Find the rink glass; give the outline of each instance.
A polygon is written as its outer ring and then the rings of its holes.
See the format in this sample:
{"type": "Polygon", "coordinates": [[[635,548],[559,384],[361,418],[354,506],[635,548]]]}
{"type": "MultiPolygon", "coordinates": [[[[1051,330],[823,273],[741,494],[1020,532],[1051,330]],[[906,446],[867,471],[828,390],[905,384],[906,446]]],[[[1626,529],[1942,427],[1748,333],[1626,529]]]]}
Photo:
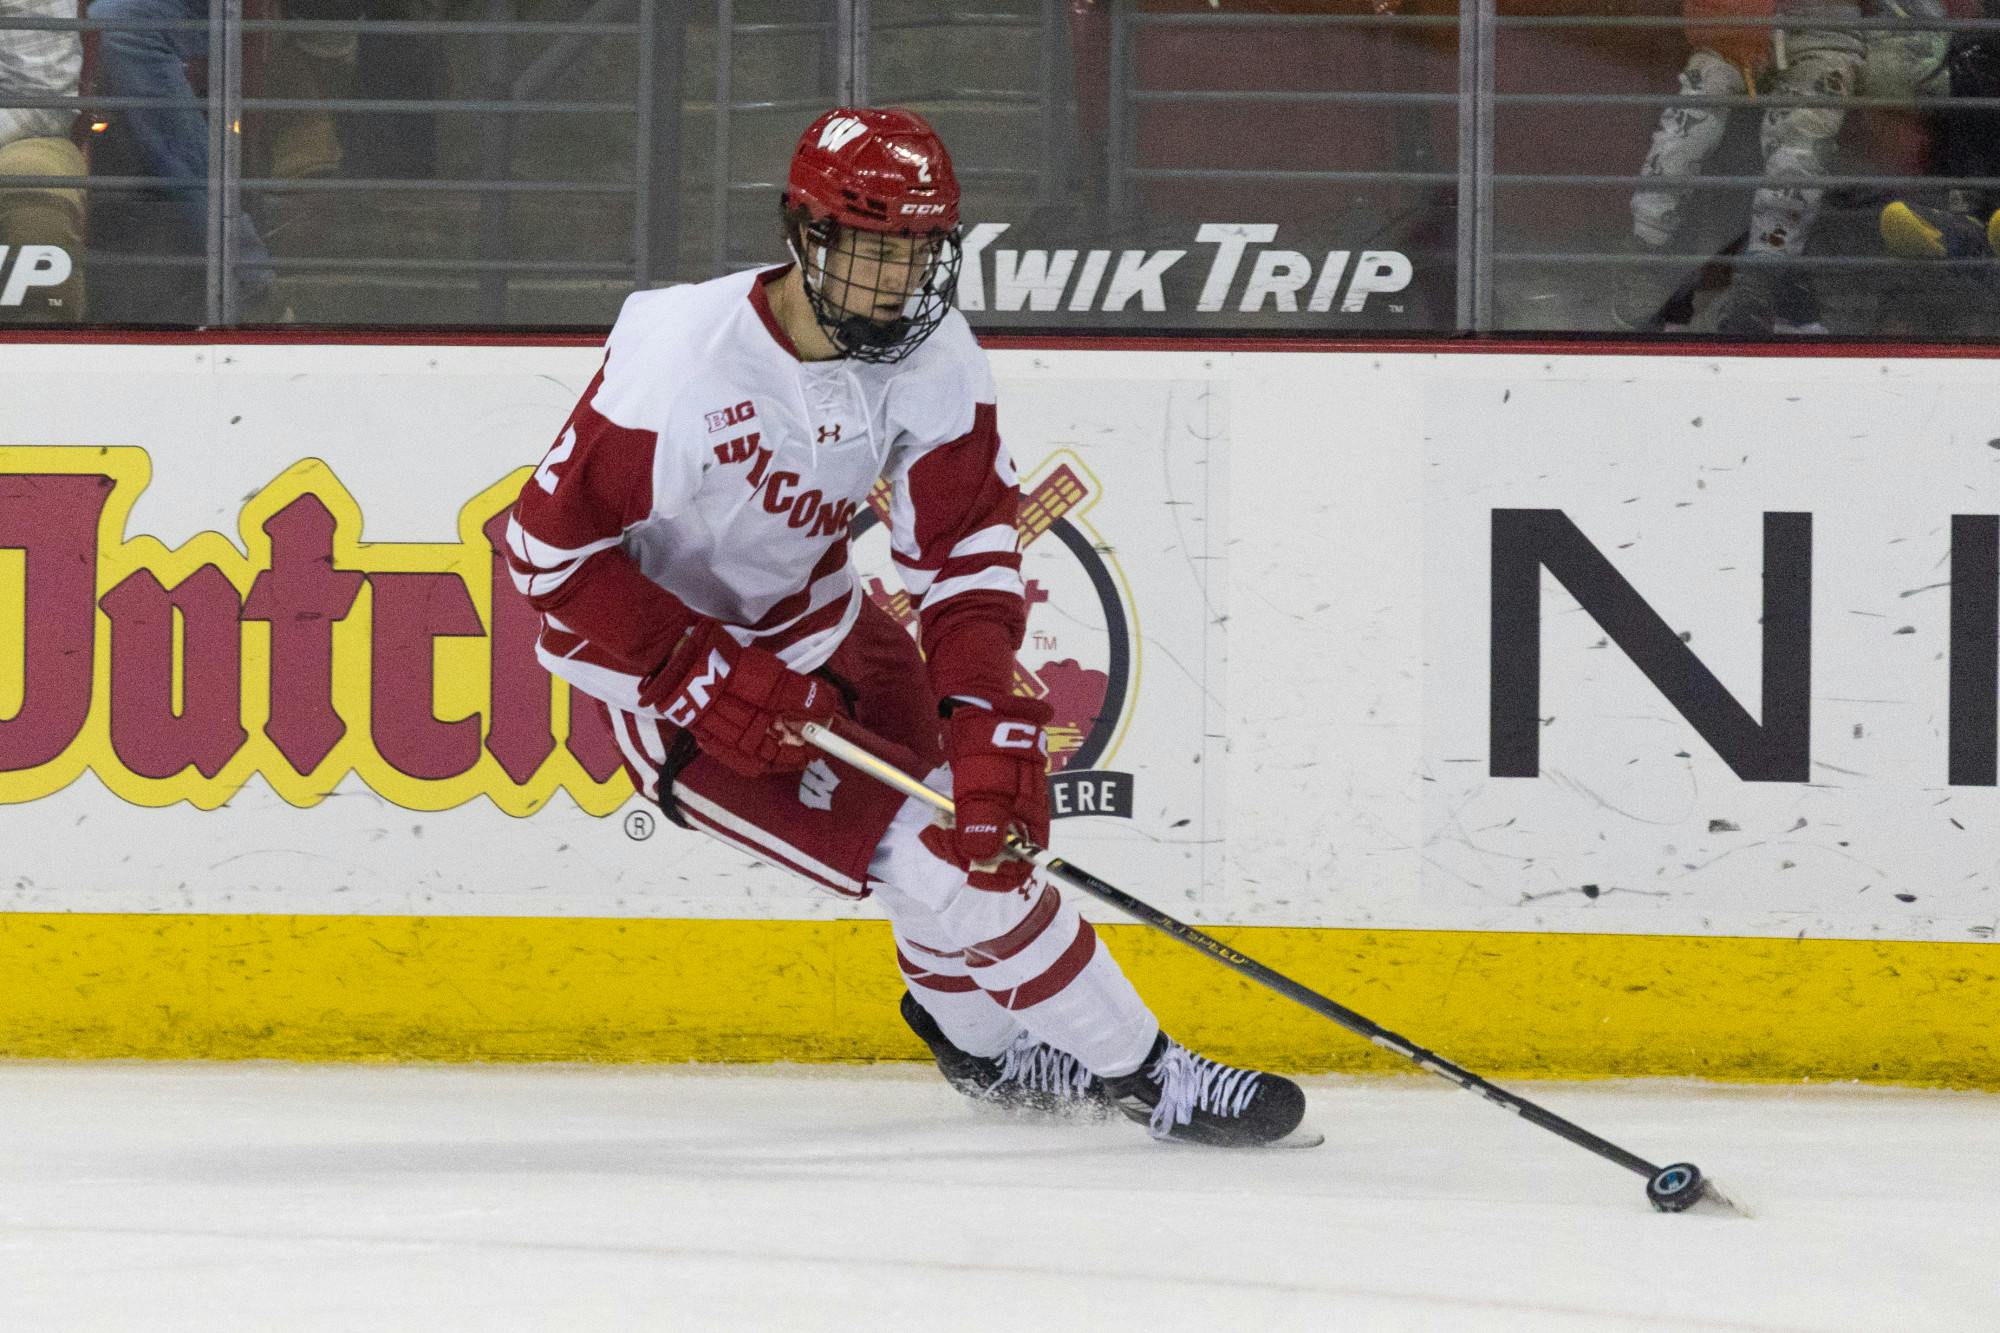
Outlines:
{"type": "MultiPolygon", "coordinates": [[[[0,42],[42,44],[29,75],[0,75],[0,100],[43,115],[38,132],[0,147],[0,170],[23,183],[0,193],[1,324],[33,319],[169,326],[260,324],[593,328],[608,324],[626,292],[782,260],[774,213],[787,153],[804,123],[836,101],[911,106],[950,144],[966,196],[961,308],[981,330],[1091,333],[1424,336],[1481,332],[1610,333],[1614,298],[1636,267],[1682,290],[1686,332],[1707,335],[1730,281],[1760,266],[1756,188],[1773,183],[1810,196],[1780,256],[1831,334],[1970,338],[1989,334],[1986,166],[1966,145],[2000,139],[1941,71],[1950,22],[1862,19],[1842,26],[1858,75],[1831,107],[1765,69],[1756,91],[1673,104],[1729,121],[1695,169],[1671,181],[1677,217],[1671,248],[1634,256],[1633,197],[1652,138],[1691,52],[1678,0],[732,0],[651,0],[603,11],[582,0],[497,5],[461,0],[189,0],[178,20],[125,0],[99,0],[79,22],[62,2],[0,6],[0,42]],[[1881,211],[1894,203],[1957,208],[1974,223],[1959,257],[1930,262],[1887,253],[1881,211]],[[1841,122],[1817,184],[1778,179],[1763,122],[1780,112],[1841,122]],[[89,294],[50,311],[32,300],[57,271],[47,252],[15,274],[28,245],[61,249],[89,294]],[[87,87],[48,46],[93,31],[87,87]]],[[[1787,33],[1794,60],[1815,39],[1787,33]]]]}

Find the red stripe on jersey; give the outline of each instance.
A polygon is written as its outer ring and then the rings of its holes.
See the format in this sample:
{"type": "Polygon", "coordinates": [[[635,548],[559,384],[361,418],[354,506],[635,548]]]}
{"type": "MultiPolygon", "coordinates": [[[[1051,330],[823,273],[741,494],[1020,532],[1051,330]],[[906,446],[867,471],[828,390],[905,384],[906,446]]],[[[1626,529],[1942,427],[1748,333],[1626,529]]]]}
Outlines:
{"type": "MultiPolygon", "coordinates": [[[[657,433],[619,426],[591,406],[605,374],[601,368],[578,402],[557,441],[517,499],[512,514],[524,533],[552,549],[572,550],[621,537],[625,529],[645,518],[653,508],[653,469],[657,433]]],[[[675,595],[646,577],[622,550],[614,547],[594,552],[554,589],[529,598],[539,611],[554,616],[601,651],[617,669],[643,674],[657,667],[696,617],[675,595]]],[[[534,566],[509,553],[511,567],[533,573],[534,566]]]]}
{"type": "MultiPolygon", "coordinates": [[[[976,403],[972,428],[958,439],[932,449],[910,466],[905,485],[914,518],[910,539],[918,549],[915,559],[898,558],[903,565],[934,572],[937,581],[996,567],[1020,568],[1019,552],[980,553],[952,559],[950,551],[969,535],[994,526],[1016,528],[1021,500],[1018,488],[1001,480],[998,465],[1002,450],[994,403],[976,403]]],[[[934,693],[994,698],[1012,693],[1013,661],[1026,630],[1026,608],[1020,596],[988,588],[954,595],[920,609],[921,640],[934,693]]]]}
{"type": "Polygon", "coordinates": [[[999,567],[1020,571],[1022,560],[1018,551],[983,553],[951,558],[939,573],[937,582],[959,577],[981,570],[999,567]]]}
{"type": "Polygon", "coordinates": [[[660,772],[659,764],[653,759],[651,751],[646,747],[638,729],[638,719],[631,713],[616,709],[613,725],[623,731],[626,743],[619,745],[621,761],[639,793],[657,800],[657,782],[660,772]],[[639,762],[646,765],[646,771],[642,773],[638,767],[639,762]]]}
{"type": "Polygon", "coordinates": [[[985,967],[1018,954],[1041,936],[1055,918],[1061,904],[1059,890],[1049,884],[1027,914],[1015,927],[995,938],[970,946],[964,951],[967,967],[985,967]]]}
{"type": "Polygon", "coordinates": [[[587,662],[594,667],[603,667],[608,671],[626,671],[622,663],[612,659],[609,654],[583,636],[555,626],[546,620],[542,620],[542,649],[549,654],[577,662],[587,662]]]}
{"type": "Polygon", "coordinates": [[[783,598],[748,628],[760,632],[780,626],[797,617],[810,605],[813,585],[821,579],[836,573],[848,562],[848,537],[844,534],[829,546],[808,576],[800,590],[783,598]]]}
{"type": "Polygon", "coordinates": [[[653,500],[653,469],[658,433],[621,426],[598,412],[592,404],[605,379],[601,367],[582,395],[517,504],[515,514],[524,530],[541,542],[560,549],[574,549],[608,537],[615,537],[651,512],[653,500]]]}
{"type": "Polygon", "coordinates": [[[777,319],[770,303],[766,287],[783,279],[793,266],[788,264],[761,276],[752,283],[749,295],[750,303],[769,334],[782,349],[797,360],[804,361],[796,346],[777,319]]]}
{"type": "Polygon", "coordinates": [[[1026,610],[1022,597],[996,590],[975,590],[948,598],[939,608],[921,613],[922,641],[931,688],[939,698],[956,696],[993,700],[1013,694],[1013,665],[1025,632],[1026,610]]]}
{"type": "Polygon", "coordinates": [[[648,578],[623,550],[609,549],[594,554],[553,592],[529,598],[537,609],[562,621],[598,651],[590,660],[631,674],[645,675],[663,663],[686,630],[699,618],[674,595],[648,578]]]}
{"type": "Polygon", "coordinates": [[[523,558],[511,550],[505,550],[504,555],[507,566],[511,573],[524,578],[544,574],[554,573],[577,562],[575,557],[567,559],[556,565],[537,565],[523,558]]]}
{"type": "Polygon", "coordinates": [[[1081,973],[1094,956],[1098,940],[1088,920],[1079,920],[1079,929],[1071,944],[1052,966],[1039,976],[1023,984],[1011,992],[993,992],[993,997],[1006,1008],[1012,1011],[1028,1008],[1057,994],[1081,973]]]}
{"type": "Polygon", "coordinates": [[[636,690],[638,681],[644,673],[633,671],[626,664],[590,641],[558,629],[545,622],[539,638],[539,646],[551,656],[619,673],[632,678],[636,690]]]}
{"type": "Polygon", "coordinates": [[[757,646],[775,654],[780,653],[794,644],[838,626],[845,616],[850,596],[843,596],[825,605],[786,629],[757,640],[757,646]]]}
{"type": "Polygon", "coordinates": [[[997,469],[1001,446],[994,403],[976,403],[972,428],[958,439],[931,448],[911,465],[905,483],[914,516],[914,530],[910,535],[919,553],[910,564],[928,570],[942,570],[954,545],[969,534],[994,525],[1015,526],[1020,504],[1019,489],[1002,481],[997,469]]]}
{"type": "Polygon", "coordinates": [[[558,618],[545,617],[540,637],[540,645],[558,657],[576,658],[621,671],[628,670],[622,662],[611,658],[591,640],[568,630],[558,618]]]}

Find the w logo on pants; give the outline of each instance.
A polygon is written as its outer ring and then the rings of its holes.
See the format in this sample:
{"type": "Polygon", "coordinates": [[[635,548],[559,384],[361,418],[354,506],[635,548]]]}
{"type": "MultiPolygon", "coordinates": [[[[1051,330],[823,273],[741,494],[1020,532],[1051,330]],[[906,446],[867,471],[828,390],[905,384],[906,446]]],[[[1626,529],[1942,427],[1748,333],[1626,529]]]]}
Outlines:
{"type": "Polygon", "coordinates": [[[834,792],[841,780],[825,759],[815,759],[803,770],[799,791],[799,801],[808,807],[830,812],[834,792]]]}

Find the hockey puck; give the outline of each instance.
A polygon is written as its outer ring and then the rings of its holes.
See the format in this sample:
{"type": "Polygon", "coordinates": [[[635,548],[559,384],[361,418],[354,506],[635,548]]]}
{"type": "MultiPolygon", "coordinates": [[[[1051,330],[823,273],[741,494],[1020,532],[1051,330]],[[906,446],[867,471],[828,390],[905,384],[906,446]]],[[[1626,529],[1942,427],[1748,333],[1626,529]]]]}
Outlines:
{"type": "Polygon", "coordinates": [[[1705,1182],[1701,1170],[1692,1163],[1678,1163],[1662,1168],[1647,1182],[1647,1196],[1652,1208],[1662,1212],[1684,1212],[1702,1198],[1705,1191],[1705,1182]]]}

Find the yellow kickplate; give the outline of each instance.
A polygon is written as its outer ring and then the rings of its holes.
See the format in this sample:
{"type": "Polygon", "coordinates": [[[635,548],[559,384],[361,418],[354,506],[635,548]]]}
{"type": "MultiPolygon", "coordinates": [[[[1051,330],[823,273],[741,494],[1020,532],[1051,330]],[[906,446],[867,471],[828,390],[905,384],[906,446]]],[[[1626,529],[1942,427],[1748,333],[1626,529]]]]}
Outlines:
{"type": "MultiPolygon", "coordinates": [[[[915,1059],[924,1054],[895,1011],[901,984],[882,922],[0,913],[0,1054],[14,1057],[708,1061],[915,1059]]],[[[1494,1077],[1696,1076],[1733,1079],[1838,1079],[1999,1088],[2000,948],[1978,944],[1254,927],[1216,930],[1237,948],[1445,1056],[1494,1077]]],[[[1288,1071],[1391,1071],[1409,1066],[1173,941],[1136,926],[1105,926],[1102,934],[1174,1035],[1215,1055],[1288,1071]]]]}

